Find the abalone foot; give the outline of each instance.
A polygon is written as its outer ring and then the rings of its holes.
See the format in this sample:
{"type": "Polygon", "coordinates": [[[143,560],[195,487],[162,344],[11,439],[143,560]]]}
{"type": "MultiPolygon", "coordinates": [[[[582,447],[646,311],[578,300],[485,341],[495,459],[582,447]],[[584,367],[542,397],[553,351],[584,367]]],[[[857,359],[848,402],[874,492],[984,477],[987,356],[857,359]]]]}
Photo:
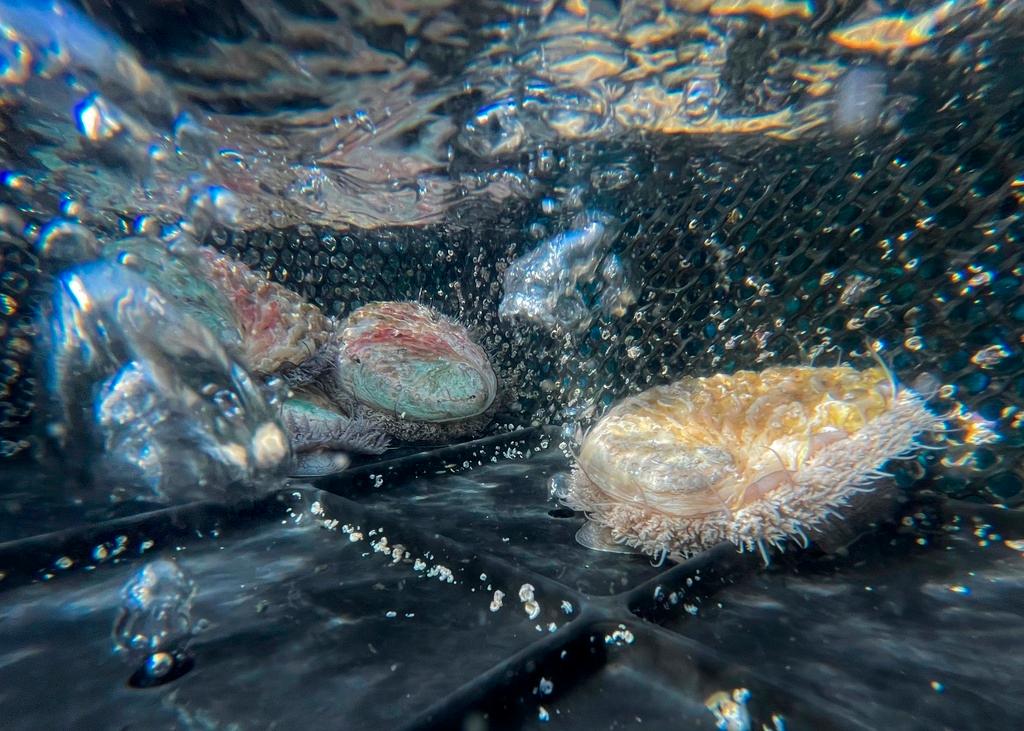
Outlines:
{"type": "Polygon", "coordinates": [[[316,451],[297,454],[289,473],[290,477],[319,477],[333,474],[343,471],[349,466],[350,462],[348,455],[342,452],[316,451]]]}
{"type": "Polygon", "coordinates": [[[383,454],[390,445],[390,439],[385,432],[363,418],[351,418],[303,399],[291,399],[284,404],[282,414],[293,449],[298,453],[319,452],[342,452],[366,454],[383,454]]]}
{"type": "Polygon", "coordinates": [[[622,554],[642,554],[643,552],[627,545],[616,541],[613,536],[611,529],[594,521],[587,520],[575,535],[576,541],[583,547],[597,551],[622,554]]]}
{"type": "Polygon", "coordinates": [[[482,414],[465,419],[440,422],[420,421],[404,419],[394,414],[377,411],[363,404],[358,404],[355,408],[355,419],[366,424],[369,428],[389,435],[399,443],[428,445],[447,444],[472,438],[481,434],[493,418],[495,410],[493,406],[482,414]]]}

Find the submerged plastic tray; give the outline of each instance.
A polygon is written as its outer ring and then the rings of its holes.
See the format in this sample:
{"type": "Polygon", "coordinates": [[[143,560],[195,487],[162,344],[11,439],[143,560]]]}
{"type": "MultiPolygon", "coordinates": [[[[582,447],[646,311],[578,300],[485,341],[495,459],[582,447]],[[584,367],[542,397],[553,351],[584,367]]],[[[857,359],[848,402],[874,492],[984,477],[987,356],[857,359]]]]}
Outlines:
{"type": "Polygon", "coordinates": [[[573,540],[583,517],[559,507],[548,494],[548,478],[568,467],[552,430],[535,429],[361,466],[312,484],[298,482],[243,507],[197,503],[0,545],[0,696],[5,728],[345,728],[364,729],[635,728],[714,729],[717,721],[705,702],[716,693],[746,688],[750,727],[798,729],[1014,728],[1024,712],[1024,678],[1018,668],[1024,644],[1024,544],[1020,513],[931,499],[905,506],[902,523],[867,535],[837,557],[809,551],[784,554],[766,569],[760,558],[723,545],[683,564],[655,566],[644,556],[587,551],[573,540]],[[127,683],[133,670],[111,650],[120,589],[146,561],[171,556],[197,586],[192,615],[197,625],[190,671],[163,685],[139,689],[127,683]]]}

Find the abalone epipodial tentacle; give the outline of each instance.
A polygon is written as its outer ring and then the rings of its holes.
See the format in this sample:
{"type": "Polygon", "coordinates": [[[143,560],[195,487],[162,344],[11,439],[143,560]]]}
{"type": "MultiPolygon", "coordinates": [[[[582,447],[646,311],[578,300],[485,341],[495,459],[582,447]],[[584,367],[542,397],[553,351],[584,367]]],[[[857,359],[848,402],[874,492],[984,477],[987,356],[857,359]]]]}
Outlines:
{"type": "Polygon", "coordinates": [[[329,450],[376,454],[384,453],[389,445],[389,436],[360,419],[350,418],[306,400],[290,399],[283,405],[282,412],[294,449],[299,452],[307,452],[317,450],[329,450]]]}

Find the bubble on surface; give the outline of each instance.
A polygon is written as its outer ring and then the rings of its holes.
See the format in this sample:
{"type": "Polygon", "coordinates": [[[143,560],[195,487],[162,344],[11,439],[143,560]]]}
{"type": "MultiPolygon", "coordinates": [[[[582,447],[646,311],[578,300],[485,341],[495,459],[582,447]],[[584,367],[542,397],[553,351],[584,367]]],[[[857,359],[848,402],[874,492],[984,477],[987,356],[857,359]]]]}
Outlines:
{"type": "Polygon", "coordinates": [[[284,433],[268,403],[243,367],[230,358],[209,330],[181,311],[155,287],[123,266],[101,261],[72,268],[58,278],[45,328],[49,344],[48,377],[57,419],[63,426],[62,446],[69,455],[89,453],[92,438],[102,444],[104,459],[94,468],[122,490],[123,497],[144,497],[162,501],[201,498],[224,492],[233,481],[249,482],[274,476],[289,456],[286,448],[267,444],[272,432],[284,433]]]}
{"type": "Polygon", "coordinates": [[[92,231],[80,223],[72,221],[58,219],[50,222],[40,231],[37,243],[37,250],[40,256],[54,262],[65,264],[83,262],[98,257],[101,249],[100,245],[92,231]]]}
{"type": "Polygon", "coordinates": [[[102,97],[95,94],[86,98],[76,106],[75,111],[76,122],[80,133],[91,142],[101,142],[113,139],[124,131],[124,125],[122,121],[120,112],[102,97]]]}
{"type": "Polygon", "coordinates": [[[719,691],[709,696],[705,701],[705,705],[715,718],[716,728],[720,731],[751,731],[751,719],[747,704],[750,698],[750,692],[744,688],[738,688],[731,692],[719,691]]]}
{"type": "Polygon", "coordinates": [[[604,640],[606,645],[613,646],[624,646],[633,644],[635,641],[635,635],[623,624],[619,624],[615,630],[605,635],[604,640]]]}
{"type": "Polygon", "coordinates": [[[558,500],[565,498],[568,494],[570,477],[567,473],[561,472],[552,476],[548,482],[548,490],[550,496],[558,500]]]}
{"type": "Polygon", "coordinates": [[[121,590],[121,607],[113,629],[115,649],[131,666],[137,668],[142,676],[152,681],[164,680],[177,665],[184,665],[193,631],[192,602],[196,589],[174,561],[160,559],[148,563],[136,572],[121,590]]]}
{"type": "Polygon", "coordinates": [[[623,262],[617,254],[608,254],[614,238],[610,219],[600,214],[590,213],[574,222],[573,228],[551,238],[510,264],[504,275],[504,292],[499,308],[499,316],[505,319],[522,318],[553,328],[557,327],[573,331],[585,328],[592,322],[596,309],[602,309],[610,315],[624,316],[626,306],[635,302],[636,298],[627,281],[623,262]],[[596,302],[587,290],[599,277],[605,285],[596,302]]]}
{"type": "Polygon", "coordinates": [[[221,186],[203,186],[196,192],[186,191],[185,220],[188,230],[199,240],[204,240],[213,225],[238,226],[241,222],[242,204],[237,194],[221,186]]]}
{"type": "Polygon", "coordinates": [[[518,105],[512,100],[502,100],[481,108],[466,122],[459,138],[460,144],[466,149],[479,157],[494,158],[517,152],[526,141],[526,132],[518,116],[518,105]]]}
{"type": "Polygon", "coordinates": [[[505,593],[500,590],[495,590],[489,606],[489,611],[493,613],[499,611],[503,605],[503,598],[505,597],[505,593]]]}
{"type": "Polygon", "coordinates": [[[864,67],[856,67],[849,70],[839,82],[836,96],[835,127],[840,134],[851,136],[870,132],[878,126],[887,91],[885,73],[879,69],[864,67]]]}

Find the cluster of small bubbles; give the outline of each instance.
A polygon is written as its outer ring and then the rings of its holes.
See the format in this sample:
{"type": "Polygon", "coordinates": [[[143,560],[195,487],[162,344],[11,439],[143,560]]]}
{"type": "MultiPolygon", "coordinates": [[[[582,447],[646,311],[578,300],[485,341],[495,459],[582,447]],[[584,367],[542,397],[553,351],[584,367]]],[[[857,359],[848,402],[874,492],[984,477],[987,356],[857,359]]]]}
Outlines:
{"type": "Polygon", "coordinates": [[[635,636],[625,625],[619,624],[615,630],[604,636],[605,645],[612,645],[616,646],[629,645],[635,643],[635,636]]]}
{"type": "Polygon", "coordinates": [[[505,595],[501,590],[495,590],[488,609],[493,613],[499,611],[503,605],[503,599],[505,595]]]}
{"type": "MultiPolygon", "coordinates": [[[[181,196],[184,201],[184,217],[180,225],[197,240],[205,240],[214,225],[231,227],[240,225],[242,217],[242,204],[237,194],[221,186],[212,185],[200,185],[197,190],[187,187],[183,188],[181,196]]],[[[227,236],[223,229],[217,229],[220,233],[220,243],[226,243],[227,236]]],[[[217,244],[217,238],[213,238],[213,242],[217,244]]]]}
{"type": "MultiPolygon", "coordinates": [[[[426,551],[422,557],[416,556],[402,544],[391,544],[381,528],[371,529],[365,535],[358,525],[344,524],[340,526],[341,532],[347,535],[352,544],[368,539],[371,551],[361,554],[365,557],[375,554],[381,554],[390,558],[392,565],[402,564],[407,565],[415,572],[426,578],[436,578],[439,582],[452,585],[460,583],[452,569],[442,563],[435,561],[432,552],[426,551]]],[[[322,509],[317,517],[321,526],[329,530],[336,530],[339,524],[338,520],[326,517],[322,509]]],[[[407,617],[414,616],[408,613],[407,617]]]]}
{"type": "Polygon", "coordinates": [[[343,533],[349,536],[349,542],[354,543],[364,540],[364,535],[358,526],[354,526],[346,524],[341,527],[343,533]]]}
{"type": "MultiPolygon", "coordinates": [[[[38,303],[37,285],[41,276],[38,253],[28,245],[31,237],[26,235],[26,224],[20,212],[11,206],[0,205],[0,351],[0,457],[12,456],[25,451],[30,446],[22,427],[33,412],[35,382],[31,361],[37,328],[32,314],[38,303]]],[[[14,179],[11,175],[4,175],[6,185],[11,185],[14,179]]]]}
{"type": "Polygon", "coordinates": [[[535,597],[535,590],[532,584],[526,583],[520,587],[518,595],[524,611],[530,620],[536,619],[541,614],[541,608],[539,603],[535,597]]]}
{"type": "Polygon", "coordinates": [[[609,251],[613,238],[610,221],[603,214],[591,213],[576,221],[573,228],[546,241],[532,251],[511,263],[504,273],[504,291],[499,308],[499,315],[504,319],[521,318],[551,328],[578,331],[587,327],[593,320],[595,310],[619,317],[624,315],[627,307],[636,301],[636,296],[627,281],[626,267],[619,255],[609,251]],[[603,287],[596,297],[589,296],[588,285],[595,280],[603,281],[603,287]]]}
{"type": "Polygon", "coordinates": [[[109,160],[114,164],[125,166],[139,175],[148,175],[152,172],[154,164],[158,164],[167,158],[164,149],[157,141],[156,134],[138,119],[127,113],[100,93],[93,92],[77,103],[73,110],[74,120],[86,148],[99,157],[109,160]]]}
{"type": "Polygon", "coordinates": [[[738,688],[729,693],[722,691],[712,694],[705,702],[706,707],[715,715],[716,727],[720,731],[751,731],[751,720],[747,704],[750,698],[750,692],[744,688],[738,688]]]}
{"type": "MultiPolygon", "coordinates": [[[[737,688],[730,692],[724,691],[718,691],[710,695],[705,701],[706,708],[715,716],[716,728],[720,731],[751,731],[752,721],[748,706],[751,696],[750,691],[745,688],[737,688]]],[[[786,726],[784,717],[779,714],[772,714],[771,719],[772,726],[761,724],[762,731],[785,731],[786,726]]]]}
{"type": "Polygon", "coordinates": [[[568,404],[561,410],[561,414],[565,421],[562,425],[560,435],[564,445],[564,450],[571,452],[580,446],[583,434],[581,423],[593,415],[591,407],[577,407],[571,399],[568,404]]]}

